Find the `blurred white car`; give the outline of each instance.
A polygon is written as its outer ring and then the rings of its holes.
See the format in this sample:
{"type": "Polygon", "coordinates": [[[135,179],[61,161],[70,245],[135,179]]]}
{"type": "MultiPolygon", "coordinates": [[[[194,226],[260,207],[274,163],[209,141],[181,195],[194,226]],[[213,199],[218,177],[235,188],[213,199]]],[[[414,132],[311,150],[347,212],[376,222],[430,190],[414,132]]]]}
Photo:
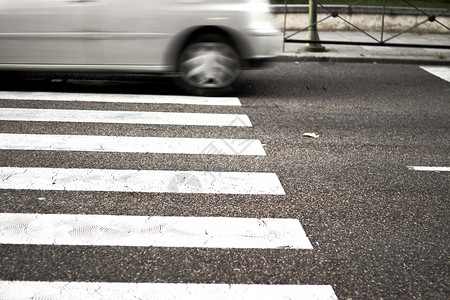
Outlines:
{"type": "Polygon", "coordinates": [[[279,30],[271,22],[268,0],[64,0],[0,0],[0,71],[95,73],[132,74],[176,74],[181,75],[180,85],[189,93],[200,94],[210,91],[220,91],[230,88],[238,77],[241,69],[251,61],[269,58],[281,47],[282,36],[279,30]]]}

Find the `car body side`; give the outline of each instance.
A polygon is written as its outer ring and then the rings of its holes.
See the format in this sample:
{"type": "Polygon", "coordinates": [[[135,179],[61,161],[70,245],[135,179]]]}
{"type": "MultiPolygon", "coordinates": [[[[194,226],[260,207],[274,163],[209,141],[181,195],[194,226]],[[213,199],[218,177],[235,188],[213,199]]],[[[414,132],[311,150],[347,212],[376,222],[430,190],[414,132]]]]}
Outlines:
{"type": "Polygon", "coordinates": [[[164,73],[177,71],[177,61],[182,50],[197,36],[208,34],[219,35],[230,41],[243,61],[271,57],[281,43],[281,33],[270,23],[267,1],[261,0],[235,0],[229,1],[213,0],[38,0],[0,0],[0,71],[98,72],[129,73],[164,73]]]}

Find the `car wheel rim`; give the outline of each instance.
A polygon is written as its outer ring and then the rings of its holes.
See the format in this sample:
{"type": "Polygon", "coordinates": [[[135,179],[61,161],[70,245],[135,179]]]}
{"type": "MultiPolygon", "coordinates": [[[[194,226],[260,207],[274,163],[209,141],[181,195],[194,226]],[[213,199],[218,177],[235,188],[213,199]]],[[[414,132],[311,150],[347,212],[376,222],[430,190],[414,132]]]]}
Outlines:
{"type": "Polygon", "coordinates": [[[183,75],[185,80],[189,85],[201,88],[220,88],[229,86],[239,77],[240,67],[238,55],[232,47],[223,43],[195,43],[186,48],[181,57],[180,70],[183,75]]]}

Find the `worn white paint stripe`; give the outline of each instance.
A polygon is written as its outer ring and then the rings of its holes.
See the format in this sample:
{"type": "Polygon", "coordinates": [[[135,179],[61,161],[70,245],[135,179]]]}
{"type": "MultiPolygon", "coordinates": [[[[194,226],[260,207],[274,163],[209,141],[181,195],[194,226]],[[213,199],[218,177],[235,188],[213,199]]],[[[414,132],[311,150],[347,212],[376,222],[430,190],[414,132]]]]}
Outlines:
{"type": "Polygon", "coordinates": [[[204,105],[223,106],[241,106],[240,100],[235,97],[205,97],[183,96],[150,95],[120,94],[79,93],[69,93],[47,92],[31,92],[9,91],[0,92],[0,99],[23,100],[59,101],[101,102],[128,103],[170,104],[204,105]]]}
{"type": "Polygon", "coordinates": [[[450,167],[442,167],[424,166],[408,166],[408,169],[418,171],[424,171],[437,172],[441,172],[450,171],[450,167]]]}
{"type": "Polygon", "coordinates": [[[229,114],[182,113],[164,112],[115,111],[77,110],[36,109],[8,108],[0,108],[0,120],[11,121],[31,121],[54,122],[71,122],[94,123],[109,123],[132,124],[180,125],[226,126],[252,126],[250,121],[247,115],[229,114]]]}
{"type": "Polygon", "coordinates": [[[241,299],[250,300],[276,300],[280,299],[317,300],[338,300],[331,285],[260,285],[238,284],[211,284],[179,283],[130,283],[108,282],[42,282],[20,281],[0,281],[0,289],[2,293],[2,299],[68,299],[81,300],[90,299],[94,300],[107,299],[144,299],[167,300],[179,299],[196,300],[200,299],[231,300],[241,299]]]}
{"type": "Polygon", "coordinates": [[[312,249],[312,246],[301,225],[297,219],[269,219],[214,217],[128,216],[100,215],[73,215],[0,213],[0,244],[64,245],[128,246],[139,247],[189,247],[212,248],[256,248],[279,249],[312,249]]]}
{"type": "Polygon", "coordinates": [[[450,67],[436,66],[421,66],[422,69],[440,78],[449,82],[450,82],[450,67]]]}
{"type": "Polygon", "coordinates": [[[84,151],[107,152],[161,153],[180,154],[207,154],[230,155],[266,155],[260,140],[232,139],[181,138],[145,137],[103,136],[61,135],[27,134],[14,134],[0,133],[0,149],[5,150],[35,150],[58,151],[84,151]]]}
{"type": "Polygon", "coordinates": [[[172,193],[200,193],[223,194],[266,194],[285,195],[284,190],[276,174],[272,173],[221,172],[197,171],[136,170],[87,169],[34,168],[1,167],[0,172],[0,189],[47,190],[92,191],[139,192],[172,193]]]}

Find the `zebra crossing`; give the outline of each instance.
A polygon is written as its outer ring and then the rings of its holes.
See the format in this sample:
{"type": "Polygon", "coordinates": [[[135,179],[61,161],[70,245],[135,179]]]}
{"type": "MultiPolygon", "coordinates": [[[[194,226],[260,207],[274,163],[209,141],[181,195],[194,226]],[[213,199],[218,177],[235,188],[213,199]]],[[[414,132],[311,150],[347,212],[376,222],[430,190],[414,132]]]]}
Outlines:
{"type": "MultiPolygon", "coordinates": [[[[0,212],[0,244],[22,245],[85,246],[223,248],[236,249],[303,249],[314,250],[298,219],[291,219],[181,216],[153,216],[42,214],[32,212],[14,213],[0,212]]],[[[26,167],[0,167],[0,190],[15,190],[117,192],[196,194],[252,195],[286,195],[282,185],[276,173],[246,172],[229,172],[181,170],[132,170],[26,167]]],[[[338,299],[330,285],[278,285],[150,283],[15,281],[0,281],[0,291],[5,299],[53,298],[64,299],[125,299],[137,297],[145,299],[284,299],[338,299]]],[[[0,132],[0,150],[47,151],[79,151],[103,153],[117,152],[130,153],[255,156],[266,156],[260,140],[248,139],[235,139],[181,138],[32,134],[0,132]]],[[[28,122],[44,122],[165,125],[237,127],[253,127],[249,117],[244,114],[186,113],[172,112],[87,110],[16,108],[0,108],[0,121],[28,122]]],[[[170,96],[46,93],[0,92],[0,98],[12,101],[50,101],[107,102],[188,105],[226,106],[241,106],[238,98],[217,98],[170,96]]]]}

